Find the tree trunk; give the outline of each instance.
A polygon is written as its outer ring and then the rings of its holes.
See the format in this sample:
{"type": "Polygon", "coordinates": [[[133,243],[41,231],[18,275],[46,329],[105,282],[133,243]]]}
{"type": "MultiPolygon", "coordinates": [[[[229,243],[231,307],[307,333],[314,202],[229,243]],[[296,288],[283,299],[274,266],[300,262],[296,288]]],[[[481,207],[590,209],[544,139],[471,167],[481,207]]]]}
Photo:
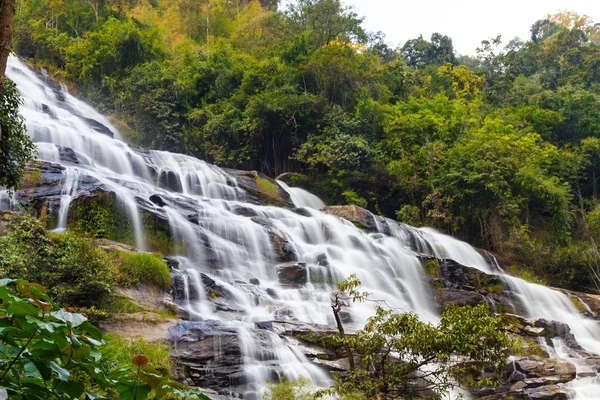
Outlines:
{"type": "Polygon", "coordinates": [[[16,6],[15,5],[15,0],[0,0],[0,92],[4,91],[5,74],[7,65],[8,55],[9,57],[13,36],[13,23],[16,6]]]}

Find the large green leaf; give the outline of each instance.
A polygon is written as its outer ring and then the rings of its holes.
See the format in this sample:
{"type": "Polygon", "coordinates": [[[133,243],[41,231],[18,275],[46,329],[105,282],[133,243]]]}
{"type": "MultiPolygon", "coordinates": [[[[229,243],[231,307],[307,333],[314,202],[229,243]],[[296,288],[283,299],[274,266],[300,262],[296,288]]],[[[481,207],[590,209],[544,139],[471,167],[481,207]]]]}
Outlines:
{"type": "Polygon", "coordinates": [[[50,360],[49,364],[51,369],[58,374],[58,378],[63,381],[68,381],[70,374],[67,370],[63,368],[55,362],[50,360]]]}
{"type": "Polygon", "coordinates": [[[59,393],[63,393],[68,395],[74,399],[79,398],[84,391],[84,386],[82,383],[75,381],[69,381],[67,382],[60,382],[56,387],[56,391],[59,393]]]}
{"type": "Polygon", "coordinates": [[[21,316],[38,316],[38,311],[34,306],[23,301],[22,301],[11,304],[7,310],[8,315],[21,316]]]}
{"type": "Polygon", "coordinates": [[[148,395],[151,391],[151,387],[148,385],[141,382],[135,381],[118,382],[116,387],[119,394],[119,400],[146,400],[148,395]]]}
{"type": "Polygon", "coordinates": [[[42,378],[42,376],[36,365],[32,362],[30,361],[25,363],[24,368],[25,374],[27,377],[42,378]]]}

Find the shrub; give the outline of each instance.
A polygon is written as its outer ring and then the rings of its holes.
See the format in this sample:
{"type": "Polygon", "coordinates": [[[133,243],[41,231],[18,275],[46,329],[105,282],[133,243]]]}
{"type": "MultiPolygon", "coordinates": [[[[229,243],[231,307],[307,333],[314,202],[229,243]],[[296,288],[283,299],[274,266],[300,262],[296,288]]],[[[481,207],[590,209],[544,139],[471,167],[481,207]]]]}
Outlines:
{"type": "Polygon", "coordinates": [[[113,286],[113,268],[110,258],[91,240],[80,237],[70,232],[64,235],[52,234],[45,230],[41,223],[33,218],[25,217],[14,224],[12,232],[0,238],[0,274],[42,283],[48,288],[49,295],[61,303],[76,307],[101,307],[109,302],[113,286]]]}
{"type": "Polygon", "coordinates": [[[133,286],[143,283],[151,285],[162,290],[169,290],[171,286],[170,272],[165,262],[150,254],[146,253],[127,253],[123,252],[118,256],[120,260],[120,269],[119,284],[126,286],[133,286]]]}

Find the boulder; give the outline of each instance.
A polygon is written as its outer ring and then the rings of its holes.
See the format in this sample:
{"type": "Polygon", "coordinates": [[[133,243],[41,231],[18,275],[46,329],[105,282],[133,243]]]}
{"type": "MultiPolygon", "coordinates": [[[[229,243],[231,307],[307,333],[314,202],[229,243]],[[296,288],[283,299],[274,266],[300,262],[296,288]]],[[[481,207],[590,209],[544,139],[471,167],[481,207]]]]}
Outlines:
{"type": "Polygon", "coordinates": [[[246,171],[231,169],[224,169],[227,173],[236,179],[237,186],[242,188],[246,193],[246,201],[253,204],[260,205],[270,205],[287,208],[294,208],[294,204],[291,200],[290,195],[273,179],[257,171],[246,171]]]}
{"type": "Polygon", "coordinates": [[[159,187],[175,192],[181,193],[183,190],[182,184],[179,175],[175,172],[171,170],[167,169],[162,169],[159,174],[157,183],[159,187]]]}
{"type": "Polygon", "coordinates": [[[280,283],[285,286],[297,287],[306,284],[308,271],[307,268],[306,263],[300,262],[288,262],[290,263],[279,264],[277,267],[277,275],[280,283]]]}
{"type": "Polygon", "coordinates": [[[99,326],[103,332],[120,336],[126,338],[140,338],[150,342],[164,343],[167,337],[168,330],[178,324],[178,320],[169,318],[150,312],[138,312],[134,313],[122,313],[112,314],[109,320],[99,322],[99,326]]]}
{"type": "Polygon", "coordinates": [[[59,155],[61,162],[66,162],[75,164],[79,164],[80,162],[74,150],[68,147],[58,146],[59,154],[59,155]]]}
{"type": "Polygon", "coordinates": [[[85,117],[84,116],[80,116],[93,130],[99,133],[103,134],[112,138],[114,137],[114,134],[109,127],[94,119],[85,117]]]}
{"type": "Polygon", "coordinates": [[[377,227],[378,225],[374,216],[372,213],[365,209],[354,205],[344,205],[340,206],[329,206],[322,209],[321,211],[327,214],[336,216],[348,220],[361,229],[371,232],[377,231],[377,227]]]}

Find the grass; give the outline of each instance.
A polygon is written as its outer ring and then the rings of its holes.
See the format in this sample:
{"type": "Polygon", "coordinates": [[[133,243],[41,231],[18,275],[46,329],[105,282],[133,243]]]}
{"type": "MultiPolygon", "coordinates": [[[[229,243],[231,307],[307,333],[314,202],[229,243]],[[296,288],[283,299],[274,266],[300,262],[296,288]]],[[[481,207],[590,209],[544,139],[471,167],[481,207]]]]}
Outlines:
{"type": "Polygon", "coordinates": [[[542,285],[546,285],[546,282],[531,272],[520,268],[514,265],[512,265],[507,268],[511,275],[524,280],[528,282],[542,285]]]}
{"type": "Polygon", "coordinates": [[[149,360],[149,366],[155,369],[165,376],[172,377],[172,371],[173,363],[170,355],[171,351],[170,345],[148,342],[140,338],[136,339],[128,339],[115,335],[106,334],[104,337],[107,343],[102,349],[103,358],[101,360],[101,368],[108,372],[126,364],[131,364],[132,357],[139,354],[145,355],[149,360]]]}
{"type": "Polygon", "coordinates": [[[279,197],[279,191],[276,185],[276,184],[265,178],[259,177],[261,176],[257,176],[255,179],[258,186],[262,192],[272,197],[277,198],[279,197]]]}
{"type": "Polygon", "coordinates": [[[171,286],[171,281],[169,269],[164,261],[151,254],[145,253],[127,253],[123,252],[118,255],[120,276],[118,277],[119,284],[125,287],[138,285],[144,283],[165,291],[169,290],[171,286]]]}

